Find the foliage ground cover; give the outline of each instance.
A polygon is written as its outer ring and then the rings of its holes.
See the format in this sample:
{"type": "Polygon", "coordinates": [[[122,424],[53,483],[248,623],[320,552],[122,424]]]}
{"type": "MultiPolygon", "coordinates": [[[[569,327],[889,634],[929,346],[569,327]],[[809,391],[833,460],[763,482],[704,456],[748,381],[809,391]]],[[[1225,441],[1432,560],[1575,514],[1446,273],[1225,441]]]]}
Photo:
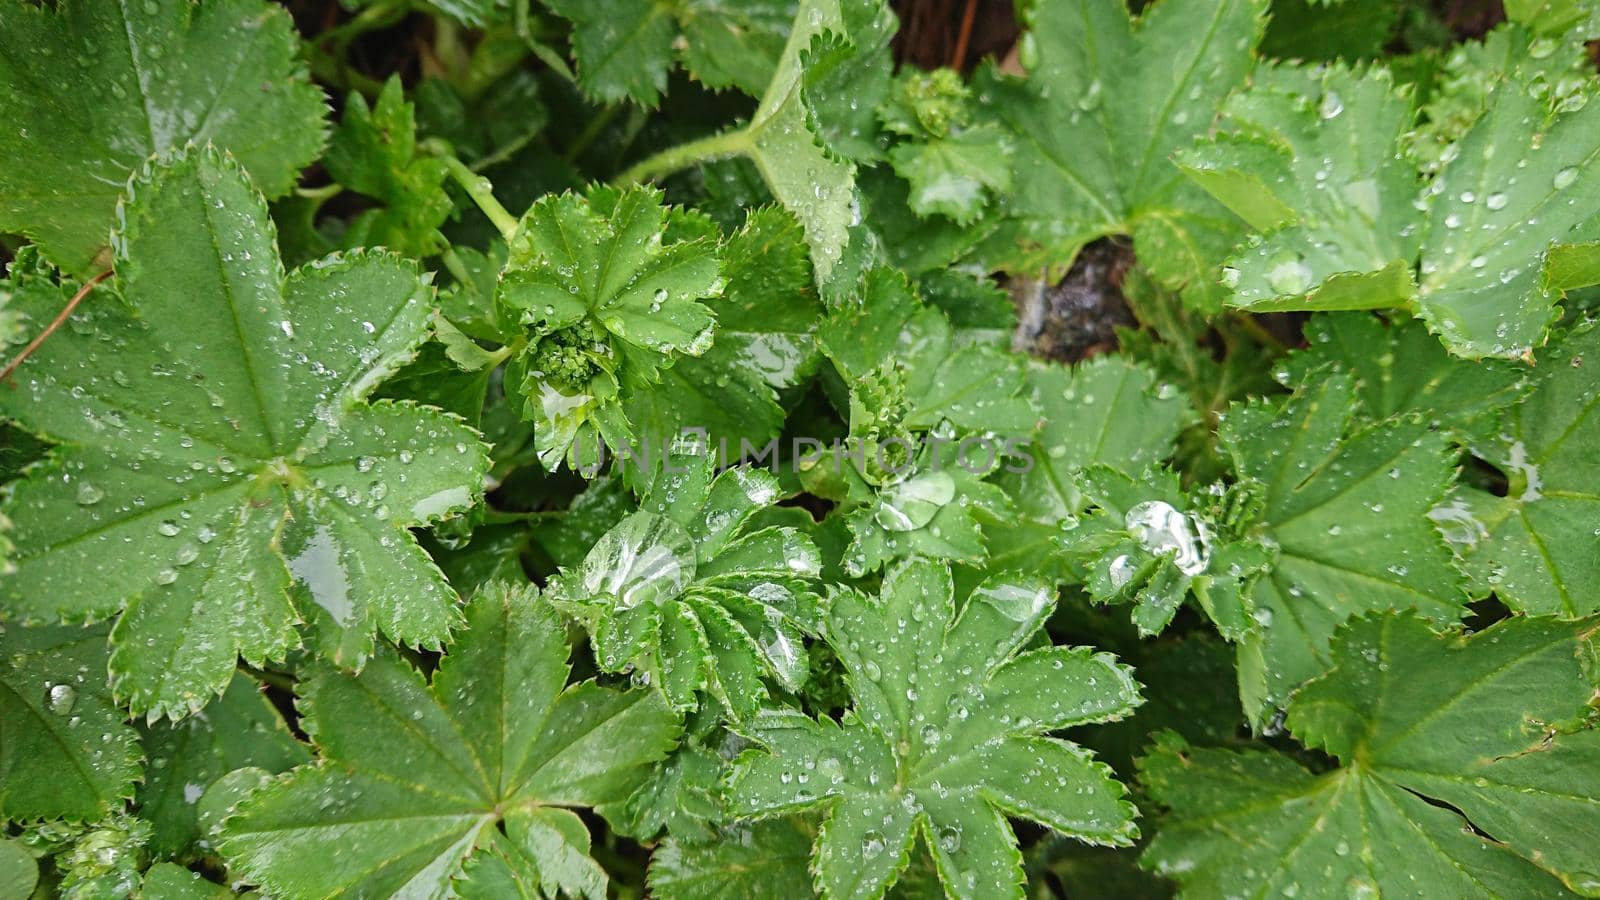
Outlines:
{"type": "Polygon", "coordinates": [[[1600,8],[1588,0],[1107,0],[938,3],[876,0],[0,0],[0,568],[0,897],[1023,897],[1600,897],[1600,150],[1600,8]]]}

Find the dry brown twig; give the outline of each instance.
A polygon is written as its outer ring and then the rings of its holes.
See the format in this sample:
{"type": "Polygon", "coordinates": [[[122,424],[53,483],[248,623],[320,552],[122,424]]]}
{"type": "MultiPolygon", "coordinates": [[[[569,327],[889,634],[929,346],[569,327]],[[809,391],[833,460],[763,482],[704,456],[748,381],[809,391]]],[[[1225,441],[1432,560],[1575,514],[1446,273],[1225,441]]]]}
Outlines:
{"type": "Polygon", "coordinates": [[[15,370],[65,322],[80,303],[94,288],[113,274],[113,270],[107,269],[85,282],[64,307],[42,332],[38,335],[13,359],[0,372],[0,381],[8,381],[15,370]]]}

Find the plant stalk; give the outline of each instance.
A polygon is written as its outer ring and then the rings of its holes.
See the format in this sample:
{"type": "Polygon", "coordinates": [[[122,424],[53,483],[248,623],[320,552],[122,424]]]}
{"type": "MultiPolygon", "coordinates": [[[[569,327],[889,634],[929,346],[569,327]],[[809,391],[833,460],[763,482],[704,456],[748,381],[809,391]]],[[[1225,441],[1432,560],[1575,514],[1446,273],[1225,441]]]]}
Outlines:
{"type": "Polygon", "coordinates": [[[748,153],[754,144],[754,136],[749,127],[720,133],[672,147],[646,158],[623,172],[612,183],[617,186],[626,186],[647,181],[653,181],[695,164],[714,161],[748,153]]]}
{"type": "Polygon", "coordinates": [[[494,196],[491,181],[470,169],[450,152],[438,152],[438,156],[445,164],[448,172],[463,189],[509,243],[518,229],[518,220],[505,209],[494,196]]]}

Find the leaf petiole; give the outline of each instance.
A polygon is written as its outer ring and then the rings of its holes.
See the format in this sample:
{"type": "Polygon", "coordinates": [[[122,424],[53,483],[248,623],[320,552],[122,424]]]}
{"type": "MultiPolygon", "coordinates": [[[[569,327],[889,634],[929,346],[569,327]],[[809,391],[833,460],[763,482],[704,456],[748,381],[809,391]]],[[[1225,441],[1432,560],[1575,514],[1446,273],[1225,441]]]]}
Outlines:
{"type": "Polygon", "coordinates": [[[493,195],[493,187],[489,179],[475,172],[459,160],[454,154],[437,142],[427,142],[424,146],[425,150],[434,154],[444,163],[450,176],[460,185],[479,208],[509,242],[516,233],[519,221],[505,209],[493,195]]]}
{"type": "Polygon", "coordinates": [[[645,181],[651,181],[696,164],[747,154],[755,145],[755,130],[750,126],[738,130],[723,132],[675,146],[646,158],[625,171],[612,182],[616,186],[623,187],[645,181]]]}

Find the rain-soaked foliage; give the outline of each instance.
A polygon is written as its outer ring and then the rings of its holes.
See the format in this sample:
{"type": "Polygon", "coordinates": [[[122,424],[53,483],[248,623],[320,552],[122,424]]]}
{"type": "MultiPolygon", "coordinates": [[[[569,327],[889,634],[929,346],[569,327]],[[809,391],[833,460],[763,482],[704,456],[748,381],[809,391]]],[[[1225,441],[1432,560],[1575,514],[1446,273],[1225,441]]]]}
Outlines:
{"type": "Polygon", "coordinates": [[[0,898],[435,897],[1506,897],[1600,896],[1600,404],[1600,6],[1586,0],[628,0],[0,0],[0,483],[0,898]]]}

